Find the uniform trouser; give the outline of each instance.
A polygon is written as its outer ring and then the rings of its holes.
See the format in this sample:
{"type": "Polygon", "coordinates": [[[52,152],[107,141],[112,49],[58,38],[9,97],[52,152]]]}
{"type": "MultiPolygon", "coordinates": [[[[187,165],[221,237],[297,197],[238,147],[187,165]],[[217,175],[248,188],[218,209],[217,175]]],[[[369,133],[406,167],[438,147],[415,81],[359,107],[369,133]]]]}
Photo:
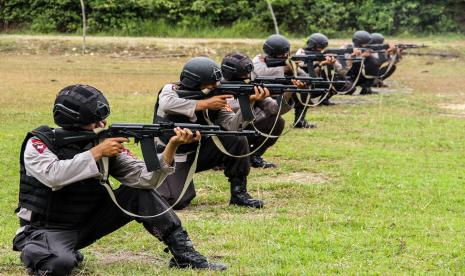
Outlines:
{"type": "MultiPolygon", "coordinates": [[[[76,256],[74,252],[91,244],[102,237],[118,229],[134,219],[121,211],[108,197],[88,220],[78,227],[60,227],[49,225],[43,225],[27,224],[22,232],[16,235],[13,241],[13,249],[21,252],[21,260],[30,273],[52,275],[68,275],[77,264],[76,256]]],[[[122,186],[114,191],[118,202],[123,208],[131,212],[142,215],[153,215],[161,212],[170,206],[152,189],[139,189],[122,186]]],[[[160,240],[164,240],[170,233],[181,226],[181,222],[175,212],[171,210],[162,215],[154,218],[135,219],[145,227],[148,232],[160,240]]]]}
{"type": "MultiPolygon", "coordinates": [[[[270,134],[274,136],[278,136],[282,134],[285,124],[285,120],[281,116],[275,115],[271,115],[254,122],[255,127],[260,131],[266,134],[270,134]],[[274,129],[273,129],[273,125],[276,122],[274,129]],[[276,121],[277,116],[278,117],[277,121],[276,121]]],[[[278,138],[270,138],[266,139],[266,137],[261,135],[257,136],[253,136],[247,137],[248,142],[250,147],[250,151],[254,151],[257,147],[261,147],[253,154],[259,156],[264,154],[268,148],[272,146],[277,142],[278,138]]],[[[254,130],[253,126],[250,126],[246,129],[254,130]]]]}
{"type": "MultiPolygon", "coordinates": [[[[196,172],[202,172],[220,166],[224,166],[224,175],[230,179],[237,178],[244,178],[250,173],[250,161],[249,157],[239,158],[231,157],[224,154],[215,146],[211,137],[202,141],[199,153],[196,172]]],[[[175,173],[169,175],[157,190],[164,199],[170,204],[174,204],[180,195],[184,184],[187,178],[189,170],[193,163],[195,157],[195,153],[189,153],[185,162],[176,162],[176,168],[175,173]]],[[[249,154],[249,146],[246,138],[237,136],[224,136],[219,138],[222,142],[226,150],[232,154],[237,155],[249,154]]],[[[177,210],[182,209],[188,206],[193,198],[196,196],[194,182],[192,181],[184,195],[174,207],[177,210]]]]}
{"type": "Polygon", "coordinates": [[[379,74],[381,77],[382,75],[382,80],[384,80],[391,76],[395,71],[396,69],[396,65],[392,65],[394,66],[391,66],[390,70],[388,72],[387,70],[389,66],[384,67],[380,69],[379,74]]]}
{"type": "Polygon", "coordinates": [[[307,101],[308,94],[304,93],[300,94],[300,101],[297,95],[297,93],[293,93],[292,95],[292,99],[294,102],[295,122],[300,118],[300,120],[305,120],[305,118],[307,111],[308,107],[305,104],[307,101]]]}
{"type": "MultiPolygon", "coordinates": [[[[366,58],[364,61],[365,74],[371,76],[378,76],[379,65],[374,58],[366,58]]],[[[372,87],[374,83],[375,78],[367,78],[363,76],[363,71],[360,75],[360,76],[356,85],[366,89],[372,87]]],[[[351,79],[353,82],[356,79],[359,73],[361,64],[360,62],[354,62],[347,74],[351,79]]]]}

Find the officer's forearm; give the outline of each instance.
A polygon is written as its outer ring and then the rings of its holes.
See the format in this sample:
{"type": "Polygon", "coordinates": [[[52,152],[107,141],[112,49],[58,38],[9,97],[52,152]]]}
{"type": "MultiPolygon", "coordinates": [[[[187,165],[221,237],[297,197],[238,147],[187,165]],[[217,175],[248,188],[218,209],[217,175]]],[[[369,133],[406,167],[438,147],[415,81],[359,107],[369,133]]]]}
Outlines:
{"type": "Polygon", "coordinates": [[[208,104],[207,101],[203,100],[197,100],[196,106],[195,107],[195,111],[199,111],[206,110],[208,108],[208,104]]]}
{"type": "Polygon", "coordinates": [[[174,161],[174,159],[175,153],[178,147],[178,146],[171,142],[170,142],[166,145],[165,149],[162,154],[164,162],[168,165],[172,165],[174,161]]]}
{"type": "Polygon", "coordinates": [[[90,151],[95,161],[97,161],[101,159],[102,159],[103,155],[101,149],[97,147],[93,147],[90,151]]]}

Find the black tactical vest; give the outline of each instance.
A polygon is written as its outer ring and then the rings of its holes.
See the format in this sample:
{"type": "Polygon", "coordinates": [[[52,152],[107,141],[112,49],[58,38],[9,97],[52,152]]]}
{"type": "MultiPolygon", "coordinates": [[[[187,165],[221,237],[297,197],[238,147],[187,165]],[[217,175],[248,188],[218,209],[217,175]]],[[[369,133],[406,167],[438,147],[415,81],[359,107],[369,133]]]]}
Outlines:
{"type": "Polygon", "coordinates": [[[102,202],[108,198],[105,188],[100,184],[98,179],[94,178],[84,180],[70,184],[57,191],[52,191],[52,189],[45,185],[35,178],[26,174],[24,163],[24,153],[28,140],[34,136],[41,140],[60,160],[72,159],[75,155],[90,149],[94,144],[86,142],[83,144],[73,144],[65,146],[58,146],[55,142],[55,132],[49,126],[42,126],[30,132],[29,132],[23,142],[20,155],[20,177],[19,208],[23,207],[33,212],[32,213],[31,223],[44,226],[50,226],[78,228],[86,222],[97,210],[102,202]]]}

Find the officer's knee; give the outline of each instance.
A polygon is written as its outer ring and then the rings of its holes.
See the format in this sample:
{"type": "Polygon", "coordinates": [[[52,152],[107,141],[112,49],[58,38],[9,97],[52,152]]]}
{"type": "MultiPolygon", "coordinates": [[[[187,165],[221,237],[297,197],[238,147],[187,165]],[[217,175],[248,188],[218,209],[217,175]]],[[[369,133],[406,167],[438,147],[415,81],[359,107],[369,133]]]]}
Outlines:
{"type": "Polygon", "coordinates": [[[277,122],[276,120],[276,124],[273,132],[274,135],[279,135],[283,132],[285,125],[285,120],[280,116],[279,115],[277,122]]]}
{"type": "Polygon", "coordinates": [[[236,147],[239,154],[244,154],[249,152],[249,146],[247,138],[244,136],[231,136],[235,138],[235,140],[232,144],[236,147]]]}
{"type": "Polygon", "coordinates": [[[52,275],[69,275],[73,269],[77,264],[76,256],[72,253],[63,254],[58,256],[54,256],[44,261],[46,262],[41,266],[41,270],[49,272],[52,275]]]}
{"type": "Polygon", "coordinates": [[[22,251],[21,252],[20,258],[23,263],[28,270],[28,271],[33,272],[39,270],[41,265],[43,265],[50,256],[51,258],[52,254],[46,248],[35,243],[31,243],[26,245],[25,245],[22,251]]]}

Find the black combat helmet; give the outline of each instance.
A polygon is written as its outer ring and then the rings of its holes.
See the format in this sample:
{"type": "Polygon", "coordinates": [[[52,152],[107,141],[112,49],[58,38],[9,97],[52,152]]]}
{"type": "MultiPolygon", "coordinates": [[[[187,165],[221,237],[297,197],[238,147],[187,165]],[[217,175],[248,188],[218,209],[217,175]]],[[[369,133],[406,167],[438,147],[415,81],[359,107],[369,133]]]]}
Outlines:
{"type": "Polygon", "coordinates": [[[276,57],[280,55],[284,55],[290,51],[290,44],[288,40],[283,36],[278,34],[275,34],[268,37],[263,46],[263,50],[268,56],[272,57],[276,57]]]}
{"type": "Polygon", "coordinates": [[[225,56],[222,61],[221,66],[221,70],[224,78],[229,81],[235,81],[244,79],[244,76],[253,71],[254,67],[251,59],[246,55],[242,53],[236,52],[238,53],[232,53],[225,56]]]}
{"type": "Polygon", "coordinates": [[[199,89],[201,84],[207,84],[214,83],[221,80],[222,74],[220,68],[213,60],[206,57],[196,57],[189,60],[184,66],[180,76],[181,86],[188,89],[199,89]]]}
{"type": "Polygon", "coordinates": [[[54,120],[57,125],[66,128],[77,128],[81,126],[101,121],[108,117],[110,113],[110,109],[108,101],[100,91],[92,86],[80,84],[76,84],[64,88],[58,93],[54,104],[53,111],[54,120]]]}
{"type": "Polygon", "coordinates": [[[371,36],[371,44],[383,44],[384,42],[384,36],[382,34],[378,33],[372,33],[371,36]]]}
{"type": "Polygon", "coordinates": [[[355,32],[352,40],[355,47],[360,47],[363,45],[369,44],[371,40],[371,37],[369,33],[365,31],[358,31],[356,32],[355,32]]]}
{"type": "Polygon", "coordinates": [[[318,33],[314,33],[308,38],[307,43],[307,50],[312,51],[314,51],[318,49],[323,49],[327,47],[328,45],[328,39],[324,34],[318,33]]]}

